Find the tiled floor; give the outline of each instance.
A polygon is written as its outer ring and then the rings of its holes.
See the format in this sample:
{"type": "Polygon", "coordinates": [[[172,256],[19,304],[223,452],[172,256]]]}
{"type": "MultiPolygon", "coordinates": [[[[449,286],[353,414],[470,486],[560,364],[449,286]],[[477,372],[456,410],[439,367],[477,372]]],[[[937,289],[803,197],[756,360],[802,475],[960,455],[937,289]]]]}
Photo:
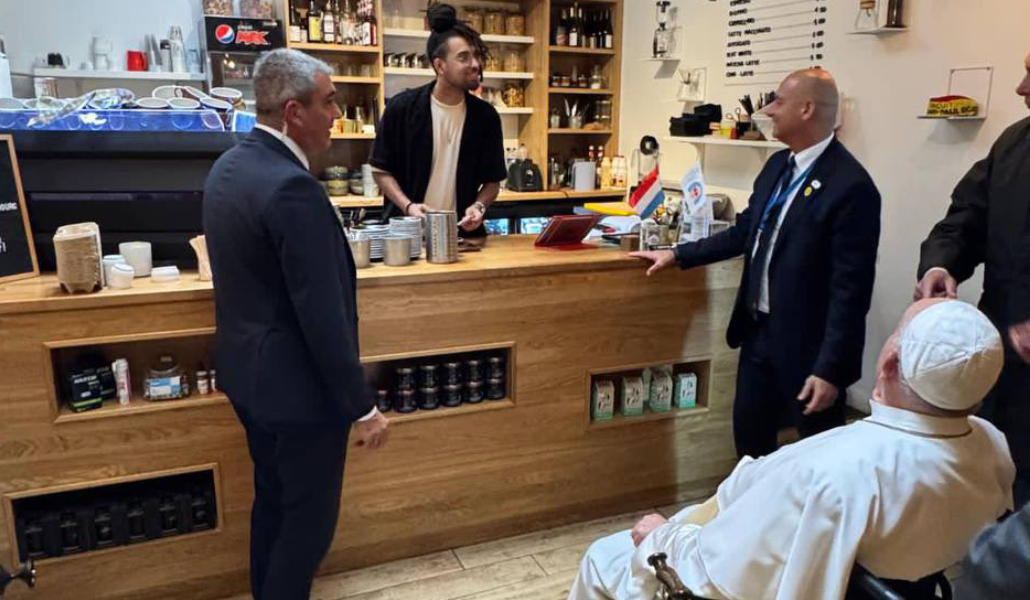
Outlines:
{"type": "MultiPolygon", "coordinates": [[[[637,512],[504,539],[319,578],[313,587],[312,598],[329,600],[564,600],[576,573],[582,554],[593,540],[630,527],[646,512],[637,512]]],[[[658,512],[668,517],[692,502],[656,508],[658,512]]],[[[248,595],[236,597],[230,600],[251,600],[248,595]]]]}

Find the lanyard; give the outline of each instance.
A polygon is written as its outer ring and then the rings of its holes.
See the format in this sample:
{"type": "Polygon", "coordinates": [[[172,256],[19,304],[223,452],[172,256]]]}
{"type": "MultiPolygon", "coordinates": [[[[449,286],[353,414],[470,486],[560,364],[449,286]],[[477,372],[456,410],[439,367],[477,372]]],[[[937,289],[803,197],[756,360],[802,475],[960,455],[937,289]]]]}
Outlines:
{"type": "Polygon", "coordinates": [[[783,203],[795,193],[800,185],[805,181],[815,166],[815,161],[808,168],[789,184],[789,186],[773,198],[764,209],[758,230],[760,232],[764,230],[772,208],[783,203]]]}

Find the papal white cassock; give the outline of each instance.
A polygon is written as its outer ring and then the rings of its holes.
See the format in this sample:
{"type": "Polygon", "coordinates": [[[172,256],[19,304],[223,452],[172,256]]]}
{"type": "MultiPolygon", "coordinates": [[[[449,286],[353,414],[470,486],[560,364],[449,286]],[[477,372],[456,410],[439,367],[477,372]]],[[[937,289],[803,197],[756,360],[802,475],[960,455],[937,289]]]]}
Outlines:
{"type": "Polygon", "coordinates": [[[694,509],[690,507],[653,532],[635,549],[628,531],[599,540],[588,549],[569,600],[612,598],[620,600],[652,600],[659,586],[646,560],[652,553],[665,552],[686,586],[699,596],[716,600],[831,600],[843,598],[852,566],[857,562],[882,578],[915,580],[943,569],[963,558],[974,535],[1010,508],[1014,469],[1003,434],[980,418],[940,418],[889,407],[874,401],[870,418],[800,441],[758,460],[745,457],[717,490],[718,515],[703,527],[681,523],[694,509]]]}

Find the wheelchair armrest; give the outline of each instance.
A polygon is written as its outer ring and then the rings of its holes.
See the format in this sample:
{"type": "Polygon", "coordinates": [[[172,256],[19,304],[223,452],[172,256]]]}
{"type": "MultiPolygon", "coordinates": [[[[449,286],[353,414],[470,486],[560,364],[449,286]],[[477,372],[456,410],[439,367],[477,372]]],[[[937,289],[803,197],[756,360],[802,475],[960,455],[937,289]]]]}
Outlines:
{"type": "Polygon", "coordinates": [[[655,553],[648,557],[648,564],[655,569],[656,576],[665,592],[668,600],[706,600],[695,595],[683,584],[674,568],[667,564],[667,555],[663,553],[655,553]]]}
{"type": "Polygon", "coordinates": [[[897,593],[869,571],[860,565],[856,563],[853,568],[850,580],[851,585],[860,589],[872,600],[906,600],[903,596],[897,593]]]}

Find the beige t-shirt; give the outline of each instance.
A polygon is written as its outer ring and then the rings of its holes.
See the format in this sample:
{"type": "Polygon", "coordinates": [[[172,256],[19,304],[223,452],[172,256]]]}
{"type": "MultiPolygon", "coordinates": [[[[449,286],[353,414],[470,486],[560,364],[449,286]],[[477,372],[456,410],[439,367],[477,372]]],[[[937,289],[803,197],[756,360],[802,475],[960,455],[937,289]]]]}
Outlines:
{"type": "Polygon", "coordinates": [[[431,210],[455,211],[457,203],[456,196],[456,182],[461,140],[466,114],[466,105],[464,99],[458,105],[448,105],[443,103],[430,93],[433,137],[433,151],[431,172],[424,200],[425,207],[431,210]]]}

